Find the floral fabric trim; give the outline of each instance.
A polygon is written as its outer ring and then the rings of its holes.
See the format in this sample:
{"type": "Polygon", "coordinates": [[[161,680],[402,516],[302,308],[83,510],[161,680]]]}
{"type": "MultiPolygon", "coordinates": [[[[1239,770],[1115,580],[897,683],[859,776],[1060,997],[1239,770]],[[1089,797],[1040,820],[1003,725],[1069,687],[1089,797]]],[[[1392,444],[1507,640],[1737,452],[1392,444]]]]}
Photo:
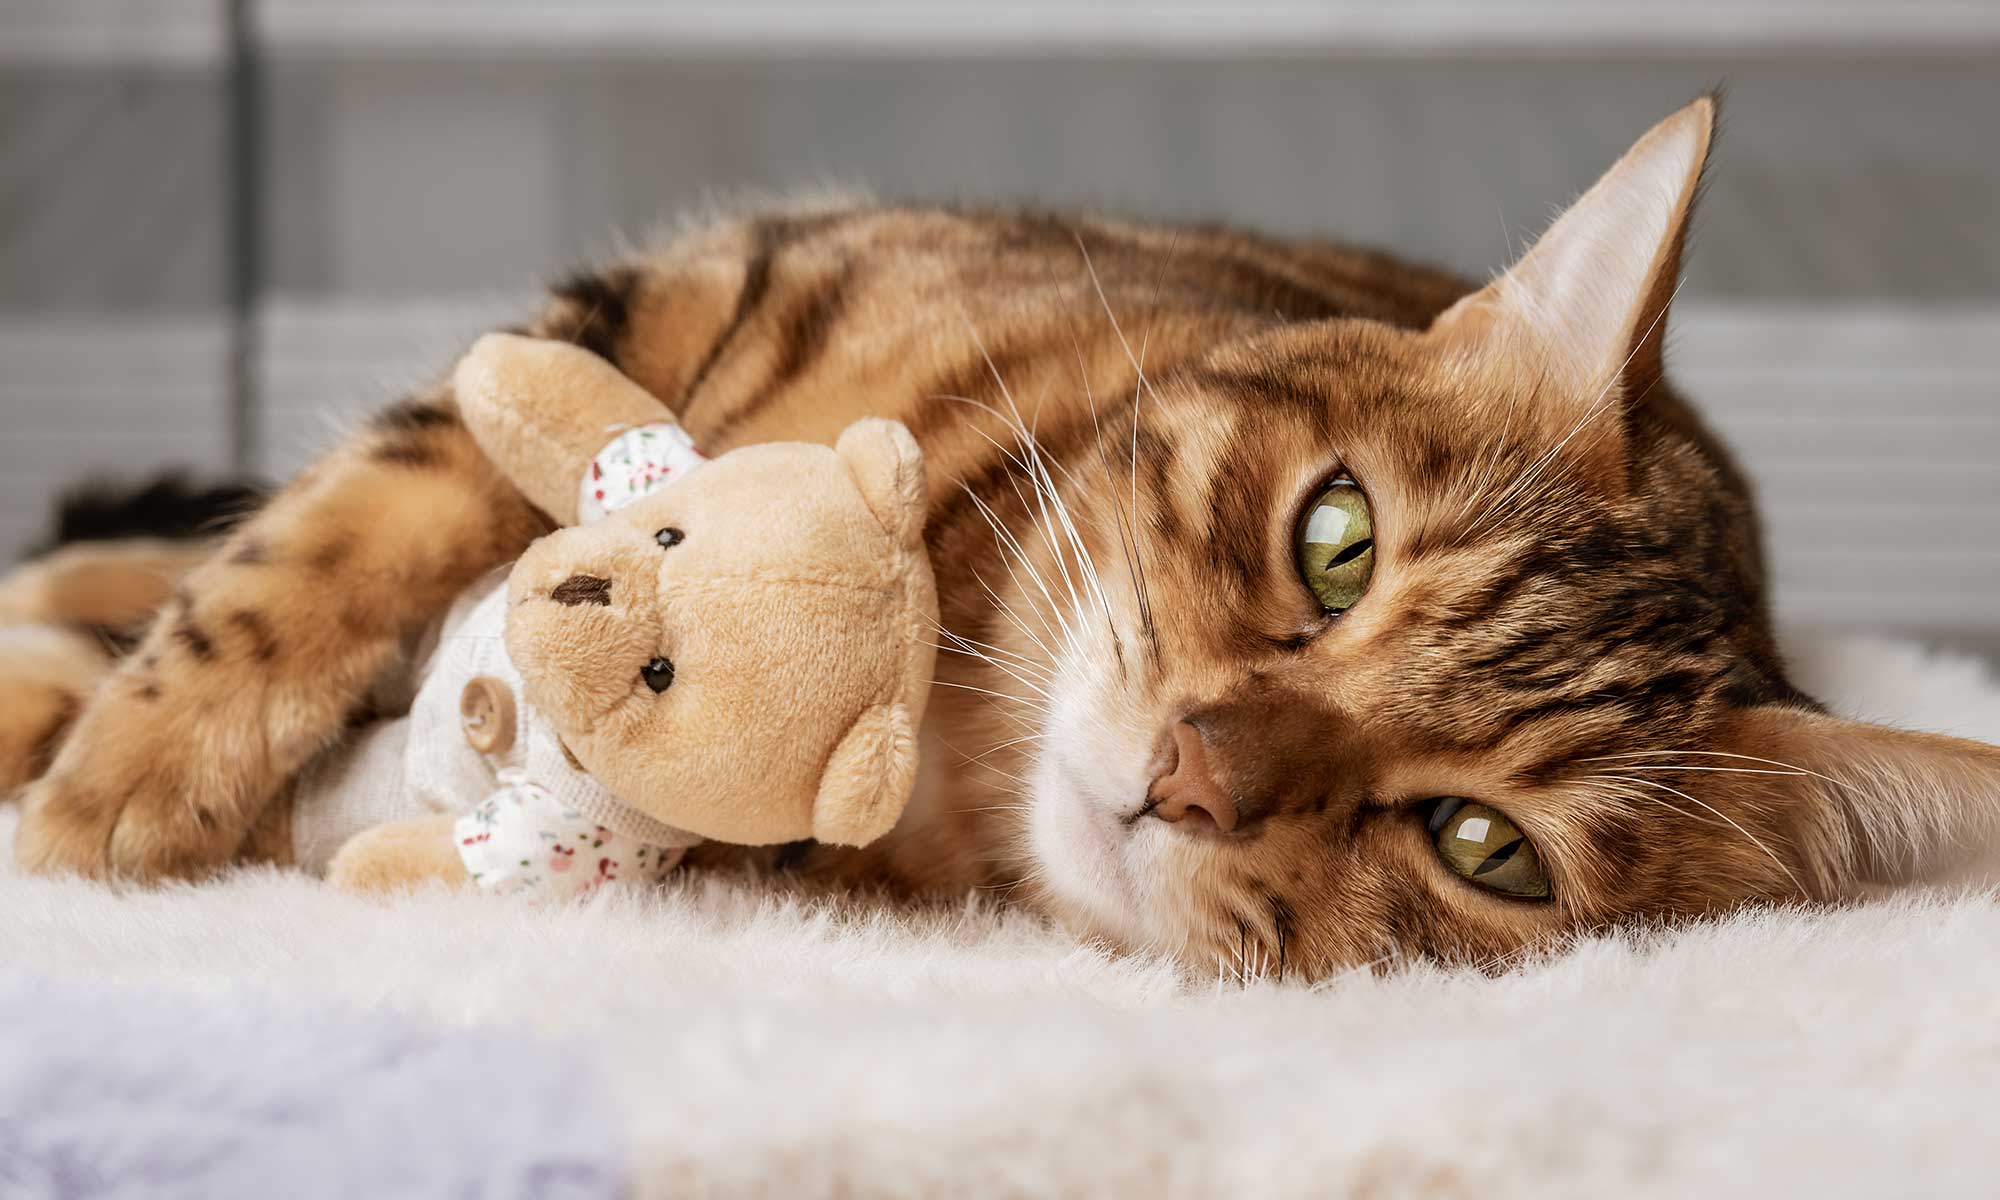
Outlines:
{"type": "Polygon", "coordinates": [[[684,848],[662,848],[619,834],[555,800],[548,791],[525,778],[517,769],[500,772],[501,787],[454,823],[454,841],[471,877],[482,889],[502,894],[529,893],[560,900],[589,895],[610,884],[653,886],[665,879],[685,853],[684,848]]]}
{"type": "Polygon", "coordinates": [[[580,486],[578,507],[580,524],[596,520],[658,489],[708,460],[695,447],[692,438],[679,426],[670,421],[634,427],[619,434],[594,457],[580,486]]]}

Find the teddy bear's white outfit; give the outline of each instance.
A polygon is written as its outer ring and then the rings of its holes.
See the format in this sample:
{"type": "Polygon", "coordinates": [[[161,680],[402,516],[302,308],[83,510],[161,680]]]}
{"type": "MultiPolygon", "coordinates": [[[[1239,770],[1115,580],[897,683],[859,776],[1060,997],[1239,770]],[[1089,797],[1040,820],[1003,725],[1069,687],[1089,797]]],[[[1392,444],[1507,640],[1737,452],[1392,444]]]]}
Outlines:
{"type": "MultiPolygon", "coordinates": [[[[319,873],[349,837],[380,824],[440,813],[458,813],[454,839],[471,877],[484,889],[560,896],[585,892],[612,881],[649,882],[662,878],[700,838],[630,808],[575,763],[548,722],[535,712],[504,646],[507,582],[503,576],[486,588],[469,592],[454,605],[420,663],[407,715],[373,724],[315,762],[300,777],[294,793],[293,846],[297,865],[319,873]]],[[[594,460],[580,490],[586,520],[614,511],[705,461],[677,425],[656,425],[622,431],[594,460]]]]}
{"type": "Polygon", "coordinates": [[[348,838],[375,825],[431,814],[460,813],[454,835],[467,868],[482,887],[500,891],[577,892],[616,878],[640,881],[662,877],[699,838],[627,807],[592,777],[572,764],[553,731],[530,706],[502,641],[507,597],[504,578],[484,591],[470,593],[453,606],[419,672],[419,684],[406,716],[373,724],[307,769],[298,782],[293,815],[293,850],[299,866],[319,872],[348,838]],[[507,736],[495,743],[475,724],[480,721],[504,723],[507,736]],[[470,711],[475,697],[488,703],[484,713],[470,711]]]}

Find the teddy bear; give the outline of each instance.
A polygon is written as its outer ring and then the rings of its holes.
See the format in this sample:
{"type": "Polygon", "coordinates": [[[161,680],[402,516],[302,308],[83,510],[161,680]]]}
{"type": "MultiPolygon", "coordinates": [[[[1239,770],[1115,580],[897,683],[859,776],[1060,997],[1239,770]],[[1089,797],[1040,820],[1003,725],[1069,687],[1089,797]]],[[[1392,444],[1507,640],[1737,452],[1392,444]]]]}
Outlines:
{"type": "Polygon", "coordinates": [[[460,598],[405,681],[406,713],[371,725],[314,764],[296,783],[292,809],[293,860],[351,889],[387,890],[435,879],[556,897],[664,877],[689,846],[707,838],[748,845],[806,840],[861,846],[888,831],[915,784],[917,735],[934,663],[938,603],[923,536],[926,502],[922,453],[903,425],[869,418],[846,428],[835,445],[755,444],[706,460],[651,395],[594,353],[569,344],[497,333],[477,342],[453,375],[462,417],[484,451],[559,528],[532,544],[507,575],[460,598]]]}

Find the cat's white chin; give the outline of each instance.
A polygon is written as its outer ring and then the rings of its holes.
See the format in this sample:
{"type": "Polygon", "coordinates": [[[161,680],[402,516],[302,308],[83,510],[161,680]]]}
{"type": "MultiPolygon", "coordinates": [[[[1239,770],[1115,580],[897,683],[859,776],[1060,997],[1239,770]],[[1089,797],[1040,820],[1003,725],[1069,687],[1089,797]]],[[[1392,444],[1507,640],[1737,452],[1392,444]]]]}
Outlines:
{"type": "Polygon", "coordinates": [[[1047,739],[1030,776],[1027,840],[1045,899],[1056,916],[1080,930],[1131,948],[1158,946],[1173,940],[1164,925],[1172,907],[1165,890],[1155,821],[1134,821],[1144,801],[1143,768],[1123,761],[1140,757],[1081,733],[1102,721],[1066,720],[1058,702],[1047,739]]]}

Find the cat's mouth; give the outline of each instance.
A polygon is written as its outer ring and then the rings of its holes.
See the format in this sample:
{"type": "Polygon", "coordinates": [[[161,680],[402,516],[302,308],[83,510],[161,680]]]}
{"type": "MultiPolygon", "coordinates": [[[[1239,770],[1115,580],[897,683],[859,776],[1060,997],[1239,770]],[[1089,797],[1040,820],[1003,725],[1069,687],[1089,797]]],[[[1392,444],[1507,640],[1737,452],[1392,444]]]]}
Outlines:
{"type": "Polygon", "coordinates": [[[1043,882],[1060,915],[1088,926],[1093,932],[1127,944],[1147,944],[1158,936],[1147,917],[1159,893],[1158,864],[1136,825],[1155,802],[1147,798],[1133,804],[1130,794],[1111,786],[1102,756],[1064,752],[1056,746],[1037,763],[1031,781],[1027,842],[1043,882]]]}
{"type": "Polygon", "coordinates": [[[1158,796],[1149,794],[1139,806],[1126,813],[1119,818],[1119,823],[1128,829],[1134,826],[1140,820],[1154,811],[1159,805],[1162,799],[1158,796]]]}

